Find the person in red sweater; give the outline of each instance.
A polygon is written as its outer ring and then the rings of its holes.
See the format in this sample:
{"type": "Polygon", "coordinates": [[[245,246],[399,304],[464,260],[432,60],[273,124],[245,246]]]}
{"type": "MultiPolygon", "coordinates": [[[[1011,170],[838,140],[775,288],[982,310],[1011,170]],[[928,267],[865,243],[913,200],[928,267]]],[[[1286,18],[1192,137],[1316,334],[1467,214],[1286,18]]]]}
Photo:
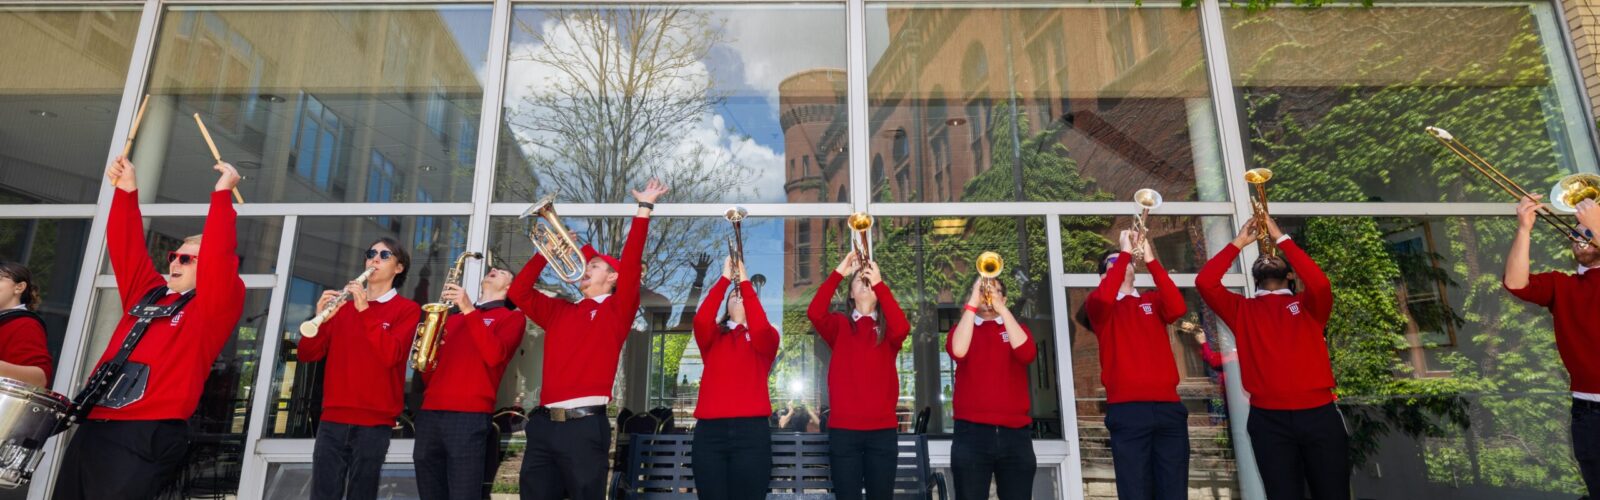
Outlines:
{"type": "MultiPolygon", "coordinates": [[[[1593,270],[1600,266],[1600,249],[1585,243],[1572,243],[1571,250],[1577,266],[1575,273],[1551,271],[1530,275],[1531,231],[1536,222],[1540,196],[1522,199],[1517,208],[1518,227],[1506,260],[1503,286],[1515,297],[1548,309],[1554,319],[1554,331],[1557,350],[1569,375],[1572,398],[1570,413],[1572,449],[1588,492],[1587,498],[1600,498],[1600,328],[1595,327],[1592,320],[1600,309],[1600,276],[1593,270]]],[[[1600,227],[1600,208],[1593,200],[1585,200],[1576,206],[1579,225],[1574,236],[1581,240],[1594,238],[1593,228],[1600,227]]]]}
{"type": "Polygon", "coordinates": [[[40,301],[37,288],[33,286],[30,270],[22,264],[14,262],[0,262],[0,376],[42,388],[48,388],[52,371],[52,360],[47,347],[45,325],[35,311],[40,301]]]}
{"type": "Polygon", "coordinates": [[[1153,499],[1186,499],[1189,450],[1187,412],[1176,391],[1179,377],[1167,327],[1187,313],[1186,303],[1147,241],[1126,229],[1119,236],[1121,251],[1101,258],[1101,284],[1087,297],[1085,305],[1098,345],[1102,381],[1107,395],[1105,425],[1109,433],[1118,495],[1122,498],[1153,499]],[[1141,294],[1134,286],[1134,248],[1141,247],[1144,263],[1156,286],[1155,294],[1148,290],[1141,294]]]}
{"type": "Polygon", "coordinates": [[[1030,330],[1013,316],[1007,307],[1004,281],[997,281],[992,293],[984,294],[983,279],[975,281],[962,315],[947,337],[946,350],[956,364],[953,401],[955,424],[951,456],[957,500],[988,500],[992,477],[999,500],[1030,499],[1037,466],[1031,438],[1031,409],[1028,367],[1036,358],[1037,348],[1030,330]]]}
{"type": "Polygon", "coordinates": [[[668,191],[668,186],[652,178],[642,191],[631,191],[639,206],[625,242],[621,260],[597,252],[586,244],[582,250],[587,264],[577,285],[583,298],[575,303],[545,295],[534,287],[547,263],[545,254],[534,255],[516,276],[508,296],[545,334],[539,406],[529,412],[525,430],[528,441],[520,471],[520,495],[523,500],[598,499],[605,497],[607,454],[610,444],[610,427],[606,412],[623,344],[630,333],[639,308],[643,251],[655,200],[668,191]]]}
{"type": "Polygon", "coordinates": [[[146,322],[141,339],[121,366],[119,384],[100,394],[86,420],[80,422],[66,450],[53,492],[56,499],[148,499],[173,482],[184,463],[189,435],[187,422],[197,408],[205,381],[217,356],[234,332],[241,315],[245,287],[238,273],[236,217],[229,194],[240,178],[232,165],[218,162],[212,168],[219,173],[211,194],[202,235],[190,236],[169,256],[168,275],[161,276],[148,256],[134,165],[120,155],[108,166],[106,174],[115,187],[107,223],[106,242],[122,308],[131,312],[119,321],[96,367],[115,359],[138,320],[133,313],[147,310],[137,305],[177,306],[146,322]]]}
{"type": "Polygon", "coordinates": [[[909,323],[874,261],[861,265],[853,250],[840,263],[819,288],[808,308],[807,315],[817,333],[832,351],[828,375],[830,413],[827,428],[830,438],[830,471],[837,499],[842,500],[860,499],[864,487],[868,500],[889,499],[892,494],[898,448],[896,406],[899,393],[896,359],[909,333],[909,323]],[[846,275],[851,275],[846,312],[829,312],[830,300],[846,275]]]}
{"type": "Polygon", "coordinates": [[[1320,268],[1269,216],[1264,221],[1283,257],[1259,257],[1250,269],[1258,290],[1254,297],[1246,298],[1227,289],[1221,280],[1243,247],[1256,241],[1259,231],[1255,217],[1246,222],[1240,234],[1205,264],[1196,278],[1196,286],[1206,304],[1233,332],[1240,361],[1241,383],[1251,396],[1247,429],[1268,499],[1300,498],[1308,484],[1314,500],[1349,499],[1348,435],[1342,416],[1335,406],[1334,381],[1324,330],[1333,308],[1332,286],[1320,268]],[[1303,290],[1296,294],[1290,284],[1298,280],[1303,290]]]}
{"type": "Polygon", "coordinates": [[[426,386],[421,410],[415,415],[416,435],[413,454],[419,495],[423,500],[447,499],[474,500],[481,498],[487,471],[484,466],[492,436],[491,419],[503,374],[525,332],[526,319],[505,301],[514,275],[506,269],[491,268],[482,281],[479,294],[481,302],[474,305],[459,285],[447,284],[442,295],[445,302],[453,305],[459,310],[446,319],[433,370],[420,372],[426,386]]]}
{"type": "MultiPolygon", "coordinates": [[[[384,236],[371,243],[365,253],[365,267],[375,269],[364,286],[354,281],[345,284],[350,297],[318,330],[318,335],[298,341],[298,360],[302,363],[325,362],[322,408],[313,451],[312,500],[373,499],[377,496],[381,471],[388,449],[396,418],[402,413],[406,362],[421,311],[419,304],[397,293],[406,278],[410,261],[404,246],[384,236]]],[[[326,290],[314,310],[321,311],[341,293],[337,290],[326,290]]]]}
{"type": "Polygon", "coordinates": [[[711,288],[696,313],[693,324],[694,336],[705,366],[694,416],[696,420],[692,450],[695,487],[698,498],[705,500],[734,500],[766,497],[771,469],[771,433],[767,420],[772,407],[767,382],[779,345],[779,334],[768,320],[742,262],[737,264],[738,289],[729,294],[734,265],[729,258],[724,264],[722,277],[711,288]],[[726,311],[720,318],[716,315],[727,295],[726,311]]]}

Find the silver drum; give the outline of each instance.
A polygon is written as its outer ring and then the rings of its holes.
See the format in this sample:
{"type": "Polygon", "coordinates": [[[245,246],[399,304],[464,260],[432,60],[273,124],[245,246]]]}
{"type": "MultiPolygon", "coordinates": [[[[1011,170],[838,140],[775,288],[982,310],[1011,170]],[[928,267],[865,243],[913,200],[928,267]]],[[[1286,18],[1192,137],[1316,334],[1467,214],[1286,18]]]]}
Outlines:
{"type": "Polygon", "coordinates": [[[50,390],[0,376],[0,488],[11,489],[26,485],[43,455],[44,444],[68,417],[70,402],[67,398],[50,390]]]}

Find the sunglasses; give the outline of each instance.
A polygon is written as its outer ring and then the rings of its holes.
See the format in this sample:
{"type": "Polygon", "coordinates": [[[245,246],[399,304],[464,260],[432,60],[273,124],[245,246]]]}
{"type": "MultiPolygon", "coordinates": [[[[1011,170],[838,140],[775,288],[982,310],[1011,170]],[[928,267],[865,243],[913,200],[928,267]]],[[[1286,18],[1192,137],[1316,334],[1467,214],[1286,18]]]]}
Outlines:
{"type": "Polygon", "coordinates": [[[1111,256],[1105,260],[1105,264],[1108,266],[1115,265],[1116,261],[1117,263],[1118,257],[1116,256],[1111,256]]]}
{"type": "Polygon", "coordinates": [[[188,265],[198,261],[198,255],[182,254],[175,251],[170,251],[168,254],[168,262],[176,261],[183,265],[188,265]]]}
{"type": "Polygon", "coordinates": [[[1594,239],[1594,234],[1593,230],[1586,229],[1581,232],[1574,230],[1569,231],[1569,233],[1573,238],[1580,239],[1594,239]]]}
{"type": "Polygon", "coordinates": [[[380,260],[388,260],[392,258],[394,254],[389,250],[382,250],[370,249],[365,252],[365,256],[367,259],[380,258],[380,260]]]}

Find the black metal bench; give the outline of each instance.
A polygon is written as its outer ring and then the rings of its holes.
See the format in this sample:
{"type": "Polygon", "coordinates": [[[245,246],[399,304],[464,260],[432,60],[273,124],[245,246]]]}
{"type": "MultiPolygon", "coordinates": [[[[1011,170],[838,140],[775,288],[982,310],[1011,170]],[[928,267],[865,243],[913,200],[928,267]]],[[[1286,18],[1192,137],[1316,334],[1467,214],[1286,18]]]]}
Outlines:
{"type": "MultiPolygon", "coordinates": [[[[648,500],[696,499],[691,461],[692,434],[631,435],[626,473],[614,479],[613,492],[617,498],[648,500]]],[[[772,437],[773,465],[767,499],[834,499],[829,471],[828,440],[827,434],[795,433],[774,433],[772,437]]],[[[929,463],[928,444],[925,435],[903,434],[899,436],[899,454],[895,484],[895,499],[932,500],[935,490],[940,500],[947,499],[945,480],[942,473],[933,470],[929,463]]]]}

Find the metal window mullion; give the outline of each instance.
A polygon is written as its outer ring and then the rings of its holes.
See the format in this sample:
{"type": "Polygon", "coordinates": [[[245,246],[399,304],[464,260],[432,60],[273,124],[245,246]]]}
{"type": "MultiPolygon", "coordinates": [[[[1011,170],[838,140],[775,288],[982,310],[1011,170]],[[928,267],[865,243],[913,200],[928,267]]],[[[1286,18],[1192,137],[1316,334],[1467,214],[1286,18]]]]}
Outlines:
{"type": "MultiPolygon", "coordinates": [[[[76,283],[71,310],[55,372],[66,376],[57,376],[52,387],[56,392],[71,395],[80,382],[75,375],[90,354],[86,352],[91,305],[96,291],[92,284],[98,274],[101,255],[106,245],[105,234],[113,188],[111,184],[102,180],[76,283]]],[[[138,106],[147,68],[152,58],[161,10],[161,0],[145,0],[139,26],[135,37],[113,134],[105,158],[108,162],[120,153],[138,106]]],[[[55,468],[65,448],[64,439],[54,438],[42,450],[51,453],[37,467],[27,499],[42,500],[52,495],[55,468]]]]}
{"type": "MultiPolygon", "coordinates": [[[[925,217],[930,216],[964,217],[985,216],[1091,215],[1111,215],[1120,216],[1137,213],[1138,209],[1130,202],[979,202],[945,203],[877,203],[872,205],[872,213],[877,216],[925,217]]],[[[1170,202],[1163,205],[1156,216],[1193,215],[1233,215],[1234,205],[1228,202],[1170,202]]]]}
{"type": "MultiPolygon", "coordinates": [[[[452,216],[471,215],[472,203],[457,203],[255,203],[238,205],[234,208],[240,217],[260,217],[302,215],[357,216],[452,216]]],[[[146,204],[141,206],[142,215],[149,217],[202,217],[206,215],[209,205],[200,203],[167,203],[163,204],[146,204]]]]}
{"type": "Polygon", "coordinates": [[[847,32],[847,98],[848,152],[851,206],[853,211],[866,211],[869,206],[872,189],[868,166],[871,142],[868,119],[867,80],[869,70],[866,65],[866,35],[865,0],[847,0],[846,10],[847,32]]]}
{"type": "Polygon", "coordinates": [[[9,219],[71,218],[91,218],[96,215],[97,205],[89,204],[73,204],[55,205],[43,204],[21,205],[10,205],[0,204],[0,220],[9,219]]]}
{"type": "Polygon", "coordinates": [[[1063,492],[1067,498],[1082,499],[1084,490],[1083,485],[1081,444],[1077,428],[1076,391],[1072,379],[1073,367],[1070,314],[1065,291],[1066,285],[1062,254],[1060,218],[1057,214],[1046,215],[1046,227],[1049,267],[1049,283],[1055,334],[1054,338],[1058,395],[1058,403],[1062,419],[1061,426],[1067,457],[1061,465],[1063,492]]]}
{"type": "Polygon", "coordinates": [[[248,497],[253,493],[261,491],[264,487],[267,463],[254,452],[266,426],[265,422],[271,414],[271,402],[276,396],[271,389],[280,345],[278,341],[283,322],[283,309],[292,270],[299,216],[290,215],[284,218],[278,250],[278,258],[275,269],[276,285],[272,289],[269,305],[269,314],[264,331],[257,333],[264,344],[260,348],[256,374],[251,397],[249,419],[250,423],[245,435],[245,446],[242,458],[240,480],[237,491],[248,497]]]}
{"type": "MultiPolygon", "coordinates": [[[[467,242],[467,251],[488,249],[488,234],[490,230],[490,206],[492,201],[499,140],[499,125],[502,116],[505,91],[505,76],[507,72],[512,14],[511,0],[496,0],[492,9],[488,48],[488,61],[479,128],[467,242]]],[[[478,290],[485,265],[491,264],[482,258],[469,263],[463,277],[463,289],[473,291],[478,290]]]]}
{"type": "MultiPolygon", "coordinates": [[[[1576,41],[1572,39],[1573,33],[1566,17],[1563,0],[1550,0],[1550,5],[1562,36],[1557,37],[1561,48],[1566,56],[1565,59],[1573,76],[1573,83],[1578,85],[1576,91],[1582,109],[1584,137],[1590,141],[1592,151],[1600,151],[1600,135],[1596,129],[1597,125],[1593,107],[1594,103],[1584,83],[1585,74],[1576,54],[1576,41]]],[[[1577,162],[1579,168],[1590,167],[1589,172],[1593,172],[1593,162],[1596,158],[1588,158],[1577,162]]],[[[1557,81],[1554,85],[1561,85],[1557,81]]]]}
{"type": "MultiPolygon", "coordinates": [[[[1076,273],[1065,273],[1057,276],[1057,280],[1065,288],[1095,288],[1100,284],[1101,278],[1098,274],[1076,273]]],[[[1178,273],[1169,275],[1177,287],[1181,289],[1196,288],[1195,283],[1198,275],[1191,273],[1178,273]]],[[[1221,282],[1223,286],[1231,288],[1241,288],[1245,286],[1245,274],[1235,271],[1224,275],[1221,282]]],[[[1153,279],[1146,273],[1137,273],[1135,277],[1135,287],[1144,288],[1150,288],[1155,286],[1153,279]]]]}
{"type": "MultiPolygon", "coordinates": [[[[848,215],[853,209],[850,205],[839,203],[794,204],[774,203],[740,204],[748,210],[750,217],[843,217],[848,215]]],[[[631,217],[637,210],[636,204],[626,203],[582,204],[559,204],[558,211],[563,216],[596,217],[631,217]]],[[[657,206],[653,213],[654,217],[722,217],[729,204],[705,203],[662,203],[657,206]]],[[[520,216],[529,203],[491,203],[488,207],[488,216],[493,217],[520,216]]]]}

